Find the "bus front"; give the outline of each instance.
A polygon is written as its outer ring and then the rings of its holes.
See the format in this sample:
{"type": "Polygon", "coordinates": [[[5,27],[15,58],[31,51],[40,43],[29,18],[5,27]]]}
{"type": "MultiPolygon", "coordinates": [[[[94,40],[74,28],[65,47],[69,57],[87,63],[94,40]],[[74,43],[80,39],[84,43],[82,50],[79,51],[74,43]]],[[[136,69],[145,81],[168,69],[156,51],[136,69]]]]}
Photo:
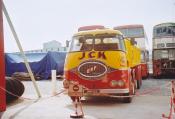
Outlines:
{"type": "MultiPolygon", "coordinates": [[[[111,96],[109,95],[123,96],[130,95],[133,88],[130,81],[129,69],[127,65],[127,61],[126,57],[125,46],[123,37],[119,31],[107,29],[101,30],[92,30],[79,32],[73,36],[69,51],[66,58],[65,65],[65,74],[64,87],[68,89],[68,95],[72,98],[77,96],[81,97],[86,96],[111,96]]],[[[131,98],[127,98],[128,102],[131,98]]]]}

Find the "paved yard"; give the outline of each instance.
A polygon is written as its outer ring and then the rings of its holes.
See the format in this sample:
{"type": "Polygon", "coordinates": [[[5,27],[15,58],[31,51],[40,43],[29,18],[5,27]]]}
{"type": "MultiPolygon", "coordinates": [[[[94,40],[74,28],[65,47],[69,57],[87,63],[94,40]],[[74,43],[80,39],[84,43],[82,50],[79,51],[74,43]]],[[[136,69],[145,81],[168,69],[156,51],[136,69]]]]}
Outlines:
{"type": "MultiPolygon", "coordinates": [[[[169,106],[170,84],[170,79],[149,79],[147,80],[143,80],[143,85],[141,89],[137,93],[133,100],[131,104],[122,103],[121,101],[114,98],[95,98],[86,100],[82,100],[83,107],[85,115],[85,119],[160,119],[163,112],[164,113],[169,114],[169,106]]],[[[42,94],[42,99],[36,100],[37,96],[34,89],[31,81],[25,81],[24,84],[26,89],[23,95],[24,99],[20,99],[9,104],[6,112],[0,114],[2,119],[69,119],[70,114],[74,113],[74,110],[71,99],[64,93],[53,97],[51,97],[52,93],[51,89],[52,89],[51,81],[39,81],[37,82],[39,86],[40,90],[42,94]]],[[[57,80],[57,93],[62,89],[62,81],[57,80]]]]}

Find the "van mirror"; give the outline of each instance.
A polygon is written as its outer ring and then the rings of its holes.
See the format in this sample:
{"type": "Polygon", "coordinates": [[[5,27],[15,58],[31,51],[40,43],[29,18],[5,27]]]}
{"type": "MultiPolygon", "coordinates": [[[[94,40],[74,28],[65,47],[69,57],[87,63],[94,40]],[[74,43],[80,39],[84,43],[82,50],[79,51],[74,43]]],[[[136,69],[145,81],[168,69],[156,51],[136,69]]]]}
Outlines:
{"type": "Polygon", "coordinates": [[[131,38],[131,44],[133,45],[137,45],[137,43],[134,38],[131,38]]]}

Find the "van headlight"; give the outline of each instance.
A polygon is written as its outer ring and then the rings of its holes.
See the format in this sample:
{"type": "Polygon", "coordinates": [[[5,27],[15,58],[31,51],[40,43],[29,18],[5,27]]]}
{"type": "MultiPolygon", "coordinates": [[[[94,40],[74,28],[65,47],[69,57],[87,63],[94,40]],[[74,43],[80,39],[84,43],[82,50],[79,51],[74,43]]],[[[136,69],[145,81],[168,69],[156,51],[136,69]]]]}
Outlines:
{"type": "Polygon", "coordinates": [[[118,82],[118,86],[123,87],[125,84],[126,83],[122,80],[119,80],[118,82]]]}
{"type": "Polygon", "coordinates": [[[111,86],[113,87],[120,86],[118,87],[123,87],[125,84],[126,83],[122,80],[112,80],[110,83],[111,86]]]}

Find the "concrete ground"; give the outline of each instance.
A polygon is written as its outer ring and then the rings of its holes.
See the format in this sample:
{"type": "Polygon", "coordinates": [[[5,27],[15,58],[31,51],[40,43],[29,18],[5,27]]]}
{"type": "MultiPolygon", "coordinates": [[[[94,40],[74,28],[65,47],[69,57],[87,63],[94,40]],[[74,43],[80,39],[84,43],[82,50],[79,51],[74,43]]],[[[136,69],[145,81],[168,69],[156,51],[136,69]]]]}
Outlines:
{"type": "MultiPolygon", "coordinates": [[[[85,115],[84,119],[161,119],[162,113],[168,114],[170,108],[169,104],[170,98],[169,99],[170,91],[170,79],[149,79],[147,80],[143,80],[143,85],[141,89],[137,91],[137,95],[133,99],[132,103],[126,104],[128,103],[122,103],[121,100],[117,100],[114,98],[94,98],[86,100],[82,100],[83,107],[85,115]]],[[[51,81],[39,81],[37,82],[42,95],[42,99],[37,99],[37,96],[31,81],[24,81],[25,91],[22,97],[23,97],[9,104],[5,112],[1,113],[0,117],[3,119],[70,119],[70,114],[74,113],[74,108],[72,102],[69,97],[64,93],[59,94],[61,95],[52,96],[52,86],[51,81]]],[[[57,80],[57,92],[60,92],[62,89],[62,81],[57,80]]]]}

